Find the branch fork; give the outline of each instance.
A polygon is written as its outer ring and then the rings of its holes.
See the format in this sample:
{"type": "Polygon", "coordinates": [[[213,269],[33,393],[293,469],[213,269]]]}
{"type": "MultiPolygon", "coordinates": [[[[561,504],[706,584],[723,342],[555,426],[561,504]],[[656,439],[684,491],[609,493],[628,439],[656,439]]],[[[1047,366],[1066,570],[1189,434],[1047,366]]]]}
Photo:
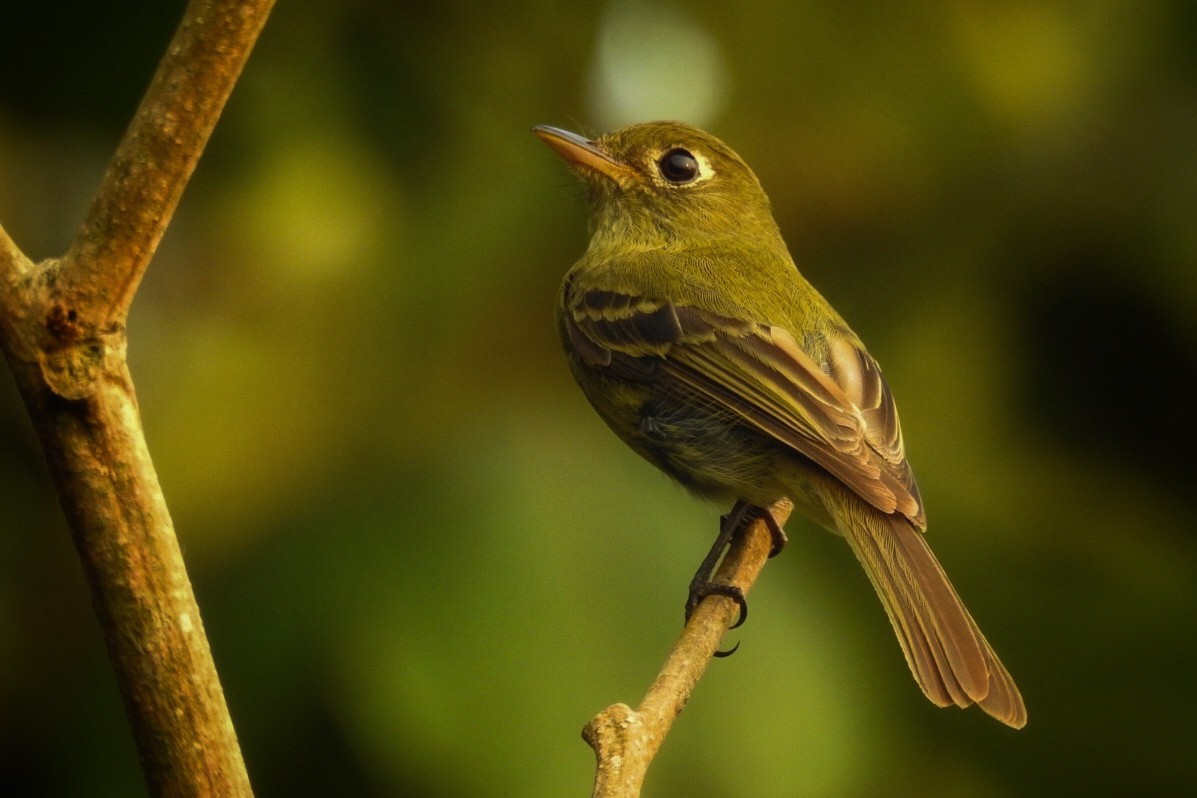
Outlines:
{"type": "Polygon", "coordinates": [[[145,442],[133,382],[127,367],[125,321],[136,290],[273,4],[273,0],[192,0],[67,254],[34,265],[0,226],[0,343],[37,432],[88,582],[151,794],[159,796],[250,796],[252,792],[170,516],[145,442]]]}

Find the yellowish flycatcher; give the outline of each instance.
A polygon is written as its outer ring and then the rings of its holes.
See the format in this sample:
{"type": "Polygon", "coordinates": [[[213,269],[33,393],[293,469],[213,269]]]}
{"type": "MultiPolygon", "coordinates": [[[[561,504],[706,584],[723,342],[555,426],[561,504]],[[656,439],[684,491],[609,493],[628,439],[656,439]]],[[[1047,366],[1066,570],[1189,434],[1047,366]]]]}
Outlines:
{"type": "Polygon", "coordinates": [[[880,597],[915,678],[927,697],[938,706],[975,704],[1001,722],[1020,729],[1027,713],[1015,683],[968,613],[924,539],[925,509],[905,453],[895,402],[875,360],[837,312],[799,273],[781,236],[761,184],[741,158],[717,138],[683,123],[654,122],[625,127],[592,140],[544,125],[533,131],[572,167],[588,188],[591,236],[587,251],[566,275],[559,294],[558,325],[572,373],[597,412],[631,448],[698,495],[766,508],[784,496],[815,522],[845,537],[880,597]]]}

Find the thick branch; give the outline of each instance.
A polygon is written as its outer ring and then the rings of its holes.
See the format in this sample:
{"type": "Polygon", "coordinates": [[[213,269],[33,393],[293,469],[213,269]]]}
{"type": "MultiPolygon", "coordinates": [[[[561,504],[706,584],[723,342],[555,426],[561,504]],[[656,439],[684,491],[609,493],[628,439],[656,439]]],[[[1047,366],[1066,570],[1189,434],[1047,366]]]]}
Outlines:
{"type": "MultiPolygon", "coordinates": [[[[654,682],[635,711],[623,703],[612,705],[592,718],[583,729],[583,736],[595,751],[597,767],[593,798],[634,798],[639,795],[647,770],[673,723],[685,706],[738,610],[736,602],[721,596],[708,596],[694,612],[654,682]]],[[[774,541],[765,521],[757,518],[744,533],[734,538],[715,576],[715,581],[738,586],[746,595],[768,558],[774,541]]],[[[782,500],[769,509],[778,524],[785,524],[793,507],[788,501],[782,500]]]]}
{"type": "Polygon", "coordinates": [[[126,364],[125,316],[137,287],[272,4],[271,0],[193,0],[113,161],[84,224],[66,256],[32,265],[0,228],[0,342],[37,431],[88,581],[151,792],[159,796],[248,796],[251,789],[175,533],[144,438],[134,388],[126,364]]]}
{"type": "Polygon", "coordinates": [[[104,375],[96,392],[86,398],[66,399],[45,388],[31,387],[42,371],[12,364],[40,437],[85,574],[137,744],[141,763],[151,794],[159,796],[247,796],[252,794],[239,747],[174,530],[143,436],[132,383],[123,365],[123,343],[116,337],[96,344],[97,369],[104,375]]]}

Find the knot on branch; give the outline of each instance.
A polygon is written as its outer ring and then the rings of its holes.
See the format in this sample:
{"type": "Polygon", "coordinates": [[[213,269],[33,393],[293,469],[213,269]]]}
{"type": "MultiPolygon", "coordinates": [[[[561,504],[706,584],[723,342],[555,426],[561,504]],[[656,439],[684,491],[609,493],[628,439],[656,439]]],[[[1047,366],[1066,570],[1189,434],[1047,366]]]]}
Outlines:
{"type": "Polygon", "coordinates": [[[94,394],[97,377],[103,372],[106,360],[104,347],[100,343],[93,342],[83,345],[39,353],[38,359],[45,384],[57,395],[68,400],[80,400],[94,394]]]}
{"type": "Polygon", "coordinates": [[[582,736],[594,751],[597,765],[595,784],[592,796],[637,796],[649,761],[656,749],[644,737],[644,720],[642,714],[623,703],[617,703],[597,714],[583,727],[582,736]]]}
{"type": "Polygon", "coordinates": [[[56,303],[51,308],[44,321],[45,327],[52,337],[63,343],[70,343],[78,340],[83,337],[83,328],[79,321],[78,313],[73,307],[69,308],[60,303],[56,303]]]}
{"type": "Polygon", "coordinates": [[[45,334],[35,353],[45,385],[57,395],[68,400],[80,400],[94,394],[99,376],[120,368],[124,361],[125,340],[123,327],[101,331],[82,321],[77,310],[60,302],[54,302],[42,321],[45,334]]]}

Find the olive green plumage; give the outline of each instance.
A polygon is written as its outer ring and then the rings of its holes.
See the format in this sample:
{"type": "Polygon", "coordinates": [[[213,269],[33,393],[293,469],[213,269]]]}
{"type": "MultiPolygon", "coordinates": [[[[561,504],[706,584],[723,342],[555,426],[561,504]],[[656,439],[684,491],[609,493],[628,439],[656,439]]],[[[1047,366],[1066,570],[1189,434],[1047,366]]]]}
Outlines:
{"type": "Polygon", "coordinates": [[[1016,728],[1025,724],[1026,712],[1017,687],[966,611],[922,536],[926,521],[921,497],[905,455],[896,404],[876,362],[841,317],[799,273],[773,219],[769,202],[755,175],[733,151],[710,134],[677,122],[655,122],[630,126],[590,141],[554,128],[538,127],[534,131],[572,166],[588,187],[591,238],[587,251],[566,276],[559,295],[558,326],[573,375],[600,416],[633,449],[698,495],[767,506],[783,496],[820,525],[844,535],[877,590],[915,677],[929,699],[940,706],[978,704],[993,717],[1016,728]]]}

